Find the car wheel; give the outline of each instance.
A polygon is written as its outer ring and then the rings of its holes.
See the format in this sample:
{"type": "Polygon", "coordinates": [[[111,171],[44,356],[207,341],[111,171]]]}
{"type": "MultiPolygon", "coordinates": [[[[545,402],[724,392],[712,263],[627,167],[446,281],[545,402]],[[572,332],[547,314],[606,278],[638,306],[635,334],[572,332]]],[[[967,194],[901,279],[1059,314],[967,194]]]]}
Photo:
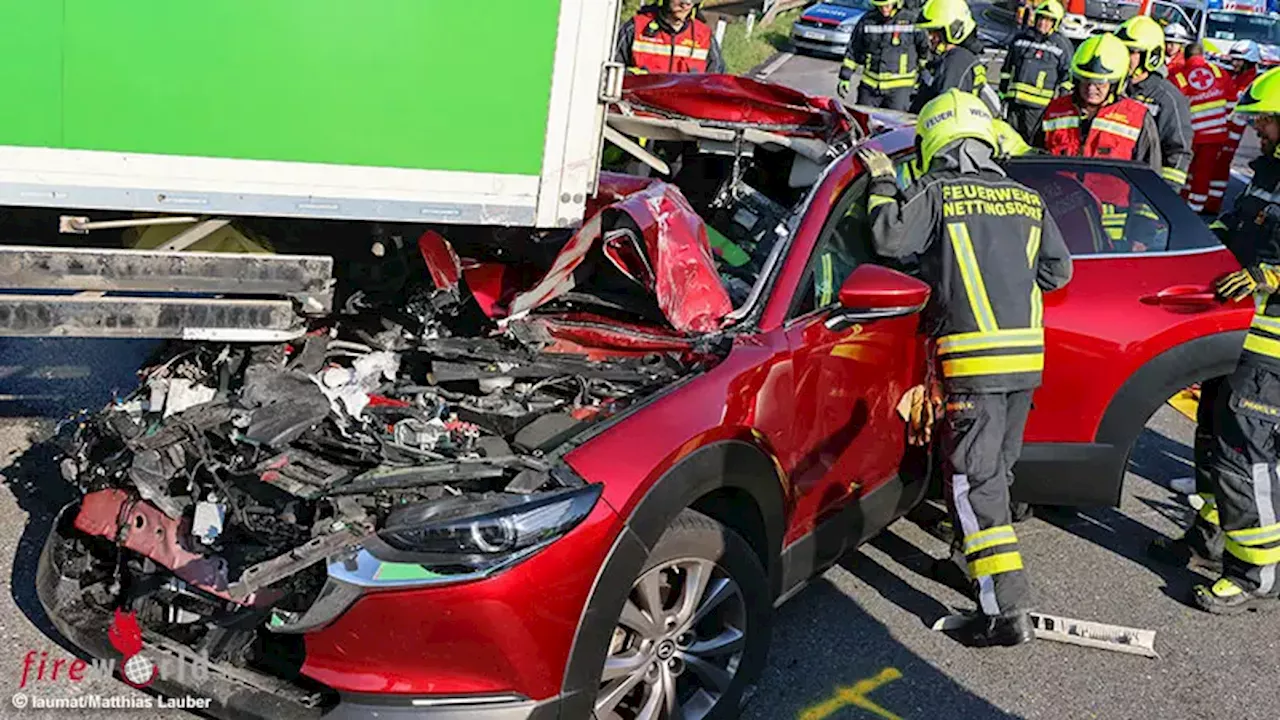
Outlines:
{"type": "Polygon", "coordinates": [[[768,648],[772,607],[769,582],[756,554],[741,536],[705,515],[685,509],[661,537],[632,586],[612,636],[595,704],[598,720],[658,720],[665,717],[695,720],[738,717],[745,690],[762,669],[768,648]]]}

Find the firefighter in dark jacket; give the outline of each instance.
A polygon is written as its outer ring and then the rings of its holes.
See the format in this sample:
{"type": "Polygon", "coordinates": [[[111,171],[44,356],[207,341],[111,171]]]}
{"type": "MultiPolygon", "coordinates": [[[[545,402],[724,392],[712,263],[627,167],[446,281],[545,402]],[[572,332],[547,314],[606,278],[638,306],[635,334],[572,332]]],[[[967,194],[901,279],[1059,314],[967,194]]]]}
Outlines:
{"type": "Polygon", "coordinates": [[[918,258],[921,275],[934,289],[924,322],[936,344],[946,402],[942,436],[948,470],[944,477],[956,535],[952,558],[967,569],[979,607],[957,631],[960,641],[973,646],[1014,645],[1032,640],[1031,595],[1010,514],[1009,490],[1034,389],[1040,385],[1044,358],[1043,293],[1066,285],[1073,271],[1069,253],[1041,195],[1008,177],[996,159],[998,141],[988,107],[972,95],[953,88],[924,106],[916,124],[923,176],[900,194],[891,161],[881,152],[864,148],[859,155],[873,177],[867,206],[876,253],[899,261],[918,258]]]}
{"type": "MultiPolygon", "coordinates": [[[[1250,609],[1280,608],[1280,583],[1276,580],[1280,560],[1280,446],[1280,296],[1280,175],[1280,70],[1273,70],[1256,79],[1238,102],[1236,112],[1250,117],[1261,144],[1261,155],[1251,164],[1256,174],[1234,208],[1213,227],[1245,267],[1214,282],[1219,297],[1231,300],[1254,299],[1255,315],[1245,338],[1238,366],[1217,394],[1214,416],[1215,446],[1209,456],[1208,488],[1212,511],[1191,530],[1212,535],[1214,519],[1222,530],[1222,569],[1219,579],[1211,585],[1198,585],[1192,599],[1200,609],[1217,614],[1234,614],[1250,609]]],[[[1192,553],[1203,548],[1187,547],[1192,553]]]]}
{"type": "Polygon", "coordinates": [[[720,48],[710,27],[697,16],[695,0],[662,0],[659,4],[642,7],[635,17],[625,22],[619,30],[615,44],[615,60],[635,72],[670,73],[724,73],[725,67],[720,48]]]}
{"type": "Polygon", "coordinates": [[[917,83],[919,70],[928,57],[930,51],[927,36],[914,25],[915,12],[904,9],[900,0],[870,0],[877,9],[865,14],[854,27],[839,76],[837,92],[844,99],[850,90],[852,74],[861,66],[862,73],[857,98],[857,104],[903,111],[909,108],[912,94],[917,83]]]}
{"type": "Polygon", "coordinates": [[[1070,71],[1074,48],[1071,42],[1057,31],[1065,15],[1065,10],[1059,0],[1044,0],[1035,7],[1034,24],[1020,33],[1013,41],[1000,74],[999,91],[1007,110],[1006,118],[1012,127],[1027,140],[1031,138],[1047,105],[1053,100],[1059,88],[1070,90],[1070,71]]]}
{"type": "Polygon", "coordinates": [[[1186,183],[1193,154],[1193,131],[1189,101],[1171,82],[1158,72],[1164,66],[1165,40],[1164,32],[1158,23],[1148,16],[1138,15],[1122,23],[1116,31],[1116,36],[1129,48],[1131,55],[1131,72],[1126,94],[1148,106],[1159,133],[1163,161],[1162,176],[1176,191],[1181,192],[1186,183]]]}
{"type": "Polygon", "coordinates": [[[919,87],[910,111],[918,113],[925,104],[952,88],[971,93],[983,100],[995,116],[999,114],[1000,100],[994,89],[987,81],[986,69],[982,56],[986,46],[975,35],[976,25],[966,0],[927,0],[921,11],[918,26],[927,32],[934,57],[928,66],[932,79],[930,84],[919,87]]]}

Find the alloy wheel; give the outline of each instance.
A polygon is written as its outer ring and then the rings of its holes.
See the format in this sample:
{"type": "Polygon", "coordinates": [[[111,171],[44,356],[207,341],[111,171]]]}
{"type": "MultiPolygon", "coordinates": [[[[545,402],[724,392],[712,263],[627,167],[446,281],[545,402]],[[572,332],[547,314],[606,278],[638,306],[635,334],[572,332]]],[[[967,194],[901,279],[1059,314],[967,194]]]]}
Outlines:
{"type": "Polygon", "coordinates": [[[746,644],[746,601],[738,584],[713,562],[698,558],[670,560],[642,574],[632,587],[611,641],[595,706],[597,717],[609,720],[702,720],[714,708],[738,674],[746,644]]]}

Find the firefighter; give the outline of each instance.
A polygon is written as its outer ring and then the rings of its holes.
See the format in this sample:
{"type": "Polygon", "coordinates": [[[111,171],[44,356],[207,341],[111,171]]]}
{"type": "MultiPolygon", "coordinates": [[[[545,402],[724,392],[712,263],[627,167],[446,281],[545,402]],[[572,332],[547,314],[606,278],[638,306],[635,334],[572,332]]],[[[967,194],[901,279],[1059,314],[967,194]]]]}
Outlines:
{"type": "MultiPolygon", "coordinates": [[[[1209,197],[1205,207],[1205,213],[1217,213],[1220,209],[1229,184],[1231,167],[1245,129],[1244,117],[1231,114],[1228,121],[1228,133],[1227,140],[1220,150],[1209,188],[1209,197]]],[[[1245,91],[1257,76],[1257,68],[1261,58],[1258,44],[1251,40],[1235,42],[1228,51],[1233,68],[1232,78],[1234,86],[1234,94],[1229,105],[1229,111],[1233,109],[1236,101],[1245,91]]]]}
{"type": "MultiPolygon", "coordinates": [[[[1094,35],[1081,44],[1072,59],[1073,92],[1054,99],[1047,108],[1031,144],[1053,155],[1095,157],[1144,162],[1159,172],[1162,165],[1157,129],[1146,106],[1122,94],[1124,80],[1129,66],[1129,54],[1121,41],[1111,34],[1094,35]]],[[[1108,246],[1095,248],[1099,253],[1125,249],[1126,228],[1129,222],[1129,185],[1122,180],[1099,173],[1089,173],[1084,184],[1097,199],[1108,246]]]]}
{"type": "Polygon", "coordinates": [[[914,26],[915,13],[903,8],[901,0],[870,0],[877,10],[865,14],[854,27],[839,76],[837,92],[842,99],[849,93],[853,73],[861,66],[862,74],[857,96],[857,104],[902,111],[907,110],[918,79],[918,72],[928,57],[930,50],[926,34],[914,26]]]}
{"type": "Polygon", "coordinates": [[[1188,49],[1183,70],[1170,76],[1177,88],[1189,101],[1193,133],[1193,155],[1187,186],[1183,191],[1183,196],[1194,211],[1203,212],[1209,197],[1210,184],[1217,168],[1219,155],[1228,138],[1228,105],[1234,103],[1233,83],[1225,72],[1205,59],[1201,47],[1193,43],[1188,49]]]}
{"type": "Polygon", "coordinates": [[[1242,261],[1244,268],[1217,279],[1214,289],[1222,299],[1237,300],[1254,297],[1256,310],[1237,367],[1217,396],[1216,439],[1209,475],[1224,543],[1221,576],[1212,586],[1198,585],[1192,599],[1198,608],[1214,614],[1235,614],[1251,608],[1280,608],[1280,586],[1277,582],[1277,567],[1280,562],[1280,523],[1276,508],[1280,500],[1280,447],[1280,307],[1280,205],[1280,70],[1269,71],[1254,81],[1240,98],[1235,112],[1248,116],[1261,144],[1261,155],[1251,164],[1255,175],[1234,209],[1214,225],[1223,240],[1242,261]]]}
{"type": "Polygon", "coordinates": [[[1181,23],[1173,23],[1164,28],[1165,37],[1166,65],[1168,77],[1172,78],[1176,73],[1180,72],[1185,63],[1187,47],[1192,44],[1193,39],[1189,31],[1181,23]]]}
{"type": "Polygon", "coordinates": [[[710,27],[696,15],[696,0],[661,0],[658,4],[642,7],[635,17],[623,24],[619,30],[615,45],[615,60],[637,73],[724,73],[725,69],[720,48],[710,27]]]}
{"type": "Polygon", "coordinates": [[[918,258],[922,276],[935,288],[925,320],[937,347],[946,398],[942,435],[948,466],[946,485],[954,528],[953,559],[967,568],[980,607],[957,633],[962,642],[973,646],[1016,645],[1033,639],[1030,589],[1010,515],[1009,490],[1034,389],[1040,384],[1043,362],[1042,293],[1064,286],[1071,276],[1070,254],[1040,194],[1008,177],[996,160],[998,142],[988,107],[972,95],[953,88],[924,106],[916,124],[921,168],[926,174],[901,194],[890,159],[878,151],[864,148],[859,155],[873,177],[867,206],[876,253],[902,261],[918,258]]]}
{"type": "Polygon", "coordinates": [[[1035,7],[1035,25],[1023,31],[1015,38],[1007,55],[1000,74],[999,91],[1007,106],[1007,119],[1014,129],[1025,138],[1031,137],[1046,107],[1055,96],[1058,88],[1069,83],[1071,61],[1074,51],[1072,43],[1057,31],[1066,12],[1059,0],[1044,0],[1035,7]]]}
{"type": "Polygon", "coordinates": [[[1115,34],[1129,49],[1131,55],[1130,78],[1127,88],[1128,95],[1148,106],[1158,130],[1163,164],[1161,175],[1176,191],[1181,191],[1187,180],[1187,172],[1191,162],[1193,133],[1188,100],[1168,80],[1157,72],[1163,67],[1165,38],[1163,31],[1157,22],[1148,16],[1138,15],[1122,23],[1115,34]]]}
{"type": "Polygon", "coordinates": [[[911,107],[912,112],[918,113],[925,104],[947,90],[954,88],[973,93],[984,101],[994,115],[999,114],[999,97],[987,80],[986,67],[981,57],[986,47],[977,37],[975,31],[977,26],[966,0],[928,0],[922,8],[918,26],[927,32],[934,59],[928,64],[932,82],[919,88],[911,107]]]}

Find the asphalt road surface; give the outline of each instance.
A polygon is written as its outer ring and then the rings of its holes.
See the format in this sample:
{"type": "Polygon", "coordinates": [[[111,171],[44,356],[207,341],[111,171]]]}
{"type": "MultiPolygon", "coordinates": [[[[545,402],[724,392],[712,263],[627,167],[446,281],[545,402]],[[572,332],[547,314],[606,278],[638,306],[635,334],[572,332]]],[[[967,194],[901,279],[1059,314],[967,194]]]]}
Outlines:
{"type": "MultiPolygon", "coordinates": [[[[966,603],[959,595],[921,575],[930,555],[941,555],[946,548],[909,519],[901,521],[813,583],[778,611],[769,665],[743,716],[750,720],[930,720],[934,718],[1025,718],[1045,719],[1144,718],[1241,720],[1280,717],[1276,667],[1280,654],[1280,613],[1216,619],[1189,608],[1185,600],[1196,575],[1150,563],[1141,551],[1154,536],[1175,534],[1192,513],[1164,484],[1190,472],[1192,423],[1168,407],[1155,416],[1133,457],[1121,507],[1037,517],[1017,529],[1041,611],[1157,631],[1157,660],[1040,641],[1010,650],[972,651],[929,629],[935,619],[966,603]]],[[[57,418],[81,408],[96,408],[134,384],[132,373],[148,352],[150,343],[70,340],[0,341],[0,578],[9,592],[0,605],[0,718],[59,718],[102,715],[102,711],[44,711],[14,708],[11,697],[119,696],[142,700],[147,697],[115,681],[66,679],[38,679],[35,662],[73,657],[58,641],[33,594],[35,562],[53,513],[65,496],[48,447],[40,444],[57,418]],[[34,666],[24,674],[24,658],[33,652],[34,666]]],[[[834,87],[837,64],[831,60],[796,56],[776,62],[769,79],[827,95],[834,87]]],[[[174,710],[118,710],[107,714],[134,719],[182,716],[174,710]]],[[[984,29],[1002,38],[1001,27],[984,19],[984,29]]]]}

